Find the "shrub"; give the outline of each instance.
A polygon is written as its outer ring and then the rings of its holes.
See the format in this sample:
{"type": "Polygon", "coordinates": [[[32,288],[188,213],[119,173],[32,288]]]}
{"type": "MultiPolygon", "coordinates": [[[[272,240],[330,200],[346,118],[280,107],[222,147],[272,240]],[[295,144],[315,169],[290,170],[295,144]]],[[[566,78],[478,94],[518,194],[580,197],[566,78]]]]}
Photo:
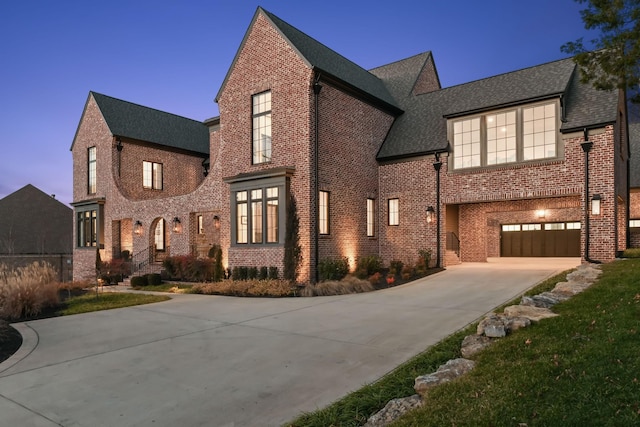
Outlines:
{"type": "Polygon", "coordinates": [[[31,265],[10,270],[4,265],[0,265],[0,318],[10,319],[12,320],[27,317],[37,316],[43,308],[57,305],[59,301],[58,294],[58,284],[54,281],[57,275],[52,266],[47,263],[35,262],[31,265]]]}
{"type": "Polygon", "coordinates": [[[283,258],[284,270],[283,275],[285,280],[288,280],[293,283],[297,281],[300,265],[302,261],[302,249],[300,244],[299,225],[299,217],[297,211],[297,205],[295,197],[291,194],[287,205],[284,250],[284,260],[283,258]]]}
{"type": "Polygon", "coordinates": [[[213,281],[220,281],[224,279],[225,273],[222,260],[222,249],[220,246],[214,245],[216,248],[214,259],[213,274],[213,281]]]}
{"type": "Polygon", "coordinates": [[[161,275],[157,273],[152,273],[147,275],[146,274],[147,283],[148,285],[153,286],[157,286],[161,284],[162,284],[162,282],[161,275]]]}
{"type": "Polygon", "coordinates": [[[412,266],[408,265],[404,265],[401,274],[401,276],[403,280],[409,280],[415,274],[414,269],[412,266]]]}
{"type": "Polygon", "coordinates": [[[122,251],[121,252],[121,257],[125,262],[129,261],[131,254],[129,250],[124,250],[122,251]]]}
{"type": "Polygon", "coordinates": [[[249,279],[249,268],[244,266],[238,266],[233,268],[232,279],[240,281],[249,279]]]}
{"type": "Polygon", "coordinates": [[[369,281],[359,279],[354,276],[349,275],[340,280],[332,280],[320,282],[313,285],[308,285],[301,289],[300,295],[308,297],[315,296],[321,296],[340,295],[358,293],[367,292],[375,290],[373,286],[369,281]]]}
{"type": "Polygon", "coordinates": [[[256,267],[249,267],[248,270],[248,279],[253,280],[257,279],[258,277],[258,268],[256,267]]]}
{"type": "Polygon", "coordinates": [[[134,287],[140,287],[147,286],[148,282],[147,281],[147,277],[145,276],[133,276],[131,279],[131,286],[134,287]]]}
{"type": "Polygon", "coordinates": [[[390,263],[390,267],[389,272],[390,274],[395,275],[401,273],[403,268],[403,262],[399,260],[392,260],[390,263]]]}
{"type": "Polygon", "coordinates": [[[418,265],[422,265],[425,269],[429,269],[430,262],[432,255],[432,251],[428,249],[422,249],[420,250],[419,251],[419,261],[418,265]]]}
{"type": "Polygon", "coordinates": [[[295,289],[288,280],[226,280],[224,281],[199,285],[195,285],[190,292],[194,293],[216,295],[222,295],[266,297],[286,297],[295,295],[295,289]]]}
{"type": "Polygon", "coordinates": [[[201,259],[191,255],[168,256],[163,262],[163,266],[170,278],[191,282],[206,281],[211,280],[214,275],[214,261],[208,258],[206,259],[201,259]]]}
{"type": "Polygon", "coordinates": [[[278,279],[279,277],[278,272],[278,268],[273,266],[268,268],[268,278],[274,280],[278,279]]]}
{"type": "Polygon", "coordinates": [[[370,256],[365,256],[358,259],[356,269],[356,276],[362,279],[366,278],[381,270],[382,266],[382,262],[381,258],[377,255],[368,255],[370,256]]]}
{"type": "Polygon", "coordinates": [[[640,258],[640,248],[632,248],[624,250],[624,251],[622,255],[623,258],[640,258]]]}
{"type": "Polygon", "coordinates": [[[267,280],[268,278],[268,269],[266,266],[262,266],[259,270],[258,277],[259,280],[267,280]]]}
{"type": "Polygon", "coordinates": [[[349,259],[345,257],[346,258],[328,258],[321,260],[318,264],[318,268],[319,280],[322,282],[326,280],[340,280],[348,274],[349,274],[349,259]]]}
{"type": "Polygon", "coordinates": [[[378,283],[379,283],[382,276],[380,272],[377,272],[370,276],[369,276],[368,280],[374,288],[378,283]]]}

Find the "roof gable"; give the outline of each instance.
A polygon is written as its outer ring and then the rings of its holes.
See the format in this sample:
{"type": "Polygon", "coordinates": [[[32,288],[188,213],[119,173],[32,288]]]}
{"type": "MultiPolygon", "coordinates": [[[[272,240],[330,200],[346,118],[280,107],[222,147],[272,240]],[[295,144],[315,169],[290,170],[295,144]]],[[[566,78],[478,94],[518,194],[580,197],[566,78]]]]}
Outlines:
{"type": "Polygon", "coordinates": [[[0,200],[0,250],[0,254],[68,254],[72,253],[73,213],[72,209],[28,183],[28,185],[5,197],[0,200]]]}
{"type": "Polygon", "coordinates": [[[207,126],[201,122],[114,98],[94,92],[90,92],[89,96],[93,97],[108,127],[113,135],[138,140],[206,155],[209,153],[209,132],[207,126]]]}
{"type": "Polygon", "coordinates": [[[350,87],[377,100],[389,109],[399,112],[396,102],[382,81],[374,75],[286,22],[259,6],[245,35],[216,97],[216,101],[219,100],[237,60],[258,17],[262,14],[282,36],[292,48],[310,67],[321,73],[331,76],[350,87]]]}

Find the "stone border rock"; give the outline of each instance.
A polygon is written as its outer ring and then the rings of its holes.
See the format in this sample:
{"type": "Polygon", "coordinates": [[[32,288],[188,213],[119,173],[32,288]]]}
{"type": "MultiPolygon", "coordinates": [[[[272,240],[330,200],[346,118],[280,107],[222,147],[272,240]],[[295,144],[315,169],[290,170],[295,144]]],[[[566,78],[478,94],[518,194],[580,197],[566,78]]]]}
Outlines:
{"type": "Polygon", "coordinates": [[[364,427],[383,427],[389,425],[407,412],[423,406],[428,395],[428,391],[440,384],[451,381],[471,371],[475,366],[475,362],[468,359],[492,344],[495,340],[505,336],[514,331],[544,319],[559,316],[550,310],[554,305],[582,292],[594,283],[601,273],[600,266],[592,264],[582,264],[574,272],[567,274],[567,282],[558,282],[552,291],[539,294],[531,297],[523,296],[519,305],[507,306],[501,314],[491,313],[479,322],[476,335],[470,335],[465,337],[461,345],[461,353],[464,358],[453,359],[442,365],[433,373],[420,376],[415,379],[414,388],[417,394],[408,397],[395,399],[388,402],[386,406],[368,419],[364,427]]]}

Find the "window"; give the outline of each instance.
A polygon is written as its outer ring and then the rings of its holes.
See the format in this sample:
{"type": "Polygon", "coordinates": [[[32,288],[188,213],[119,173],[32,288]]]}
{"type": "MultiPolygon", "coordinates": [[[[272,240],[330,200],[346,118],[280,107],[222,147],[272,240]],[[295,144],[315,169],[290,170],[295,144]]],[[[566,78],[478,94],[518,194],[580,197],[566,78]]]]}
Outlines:
{"type": "Polygon", "coordinates": [[[266,188],[267,204],[267,243],[278,243],[279,221],[279,191],[278,187],[266,188]]]}
{"type": "Polygon", "coordinates": [[[556,101],[542,104],[489,113],[473,117],[453,121],[451,130],[453,142],[453,169],[459,169],[489,166],[558,157],[557,142],[557,126],[556,101]]]}
{"type": "Polygon", "coordinates": [[[556,157],[556,133],[555,104],[548,104],[529,108],[523,108],[523,160],[529,160],[556,157]]]}
{"type": "Polygon", "coordinates": [[[143,161],[143,188],[147,189],[162,190],[163,186],[163,165],[159,163],[143,161]]]}
{"type": "Polygon", "coordinates": [[[248,229],[247,206],[247,191],[240,191],[236,193],[236,217],[237,221],[236,238],[236,242],[239,244],[244,244],[248,243],[248,229]]]}
{"type": "Polygon", "coordinates": [[[512,224],[508,225],[502,225],[502,231],[507,232],[517,231],[521,231],[521,225],[519,224],[512,224]]]}
{"type": "Polygon", "coordinates": [[[97,243],[98,232],[97,227],[97,210],[88,210],[77,213],[77,247],[95,247],[97,243]]]}
{"type": "Polygon", "coordinates": [[[253,96],[252,99],[253,134],[252,141],[253,164],[259,164],[271,161],[271,92],[267,91],[253,96]]]}
{"type": "Polygon", "coordinates": [[[400,225],[399,224],[399,200],[397,199],[389,199],[388,202],[388,224],[394,226],[400,225]]]}
{"type": "Polygon", "coordinates": [[[375,236],[375,199],[367,198],[367,237],[371,237],[375,236]]]}
{"type": "Polygon", "coordinates": [[[318,217],[319,227],[319,234],[324,235],[328,235],[330,230],[329,229],[329,192],[323,191],[319,191],[319,213],[318,217]]]}
{"type": "Polygon", "coordinates": [[[235,242],[238,244],[252,244],[277,243],[281,240],[279,223],[280,221],[279,198],[281,194],[279,187],[267,187],[262,188],[236,192],[236,215],[235,219],[236,225],[235,242]]]}
{"type": "Polygon", "coordinates": [[[88,194],[95,194],[97,191],[97,187],[96,182],[97,184],[96,165],[96,146],[88,148],[88,194]]]}
{"type": "Polygon", "coordinates": [[[546,223],[544,227],[545,230],[564,230],[565,228],[565,224],[563,223],[546,223]]]}
{"type": "Polygon", "coordinates": [[[579,222],[570,222],[566,223],[566,229],[569,230],[580,230],[581,228],[581,223],[579,222]]]}
{"type": "Polygon", "coordinates": [[[639,228],[640,226],[640,219],[633,219],[629,221],[629,227],[632,228],[639,228]]]}
{"type": "Polygon", "coordinates": [[[541,224],[522,224],[522,231],[537,231],[541,230],[541,224]]]}
{"type": "Polygon", "coordinates": [[[204,228],[203,215],[198,215],[197,218],[197,234],[204,234],[204,228]]]}

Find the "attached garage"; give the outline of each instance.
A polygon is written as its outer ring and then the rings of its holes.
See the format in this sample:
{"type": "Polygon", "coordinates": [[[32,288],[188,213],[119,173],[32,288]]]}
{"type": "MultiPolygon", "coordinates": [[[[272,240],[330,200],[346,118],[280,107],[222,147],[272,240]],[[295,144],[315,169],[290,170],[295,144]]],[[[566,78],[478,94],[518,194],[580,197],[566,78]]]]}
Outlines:
{"type": "Polygon", "coordinates": [[[517,224],[502,224],[501,229],[501,245],[500,252],[502,257],[580,257],[580,242],[581,226],[580,222],[559,222],[557,223],[517,224]]]}

